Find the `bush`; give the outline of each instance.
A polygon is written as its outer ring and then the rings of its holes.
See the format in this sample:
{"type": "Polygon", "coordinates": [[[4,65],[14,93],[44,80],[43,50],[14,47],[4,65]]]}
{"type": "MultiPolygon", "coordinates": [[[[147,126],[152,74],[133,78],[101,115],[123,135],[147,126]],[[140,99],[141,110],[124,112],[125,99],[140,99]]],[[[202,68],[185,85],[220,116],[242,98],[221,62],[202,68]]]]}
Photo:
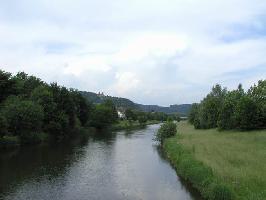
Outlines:
{"type": "Polygon", "coordinates": [[[165,139],[171,137],[175,135],[177,131],[177,125],[173,122],[167,122],[163,124],[162,124],[157,133],[155,137],[155,140],[160,142],[162,144],[165,139]]]}

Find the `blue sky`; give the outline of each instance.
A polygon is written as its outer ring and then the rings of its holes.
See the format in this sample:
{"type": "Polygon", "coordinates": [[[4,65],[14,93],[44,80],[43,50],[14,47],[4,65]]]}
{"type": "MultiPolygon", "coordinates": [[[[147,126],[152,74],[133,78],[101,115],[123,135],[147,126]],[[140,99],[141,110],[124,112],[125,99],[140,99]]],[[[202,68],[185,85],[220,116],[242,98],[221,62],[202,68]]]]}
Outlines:
{"type": "Polygon", "coordinates": [[[202,99],[215,83],[219,83],[231,89],[236,88],[239,83],[243,83],[245,88],[266,77],[266,0],[260,0],[116,0],[112,1],[106,0],[93,1],[89,0],[59,0],[55,1],[39,0],[10,0],[0,2],[0,65],[1,69],[12,72],[24,71],[40,77],[48,82],[56,82],[66,86],[94,92],[102,91],[108,95],[127,97],[138,103],[166,105],[197,102],[202,99]]]}

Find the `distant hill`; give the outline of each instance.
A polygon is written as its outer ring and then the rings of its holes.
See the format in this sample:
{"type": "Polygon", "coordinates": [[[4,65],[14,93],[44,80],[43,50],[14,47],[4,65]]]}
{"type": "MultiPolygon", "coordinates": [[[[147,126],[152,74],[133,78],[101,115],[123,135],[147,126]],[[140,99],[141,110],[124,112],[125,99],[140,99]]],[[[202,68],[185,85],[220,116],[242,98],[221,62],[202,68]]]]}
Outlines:
{"type": "Polygon", "coordinates": [[[106,96],[102,94],[98,94],[91,92],[89,92],[81,91],[81,94],[87,99],[91,102],[96,103],[101,103],[108,99],[111,99],[116,106],[119,107],[127,108],[138,109],[137,103],[136,105],[133,101],[132,101],[128,99],[119,97],[106,96]]]}
{"type": "Polygon", "coordinates": [[[187,104],[173,105],[168,106],[170,107],[166,107],[155,105],[147,105],[137,104],[140,109],[147,112],[155,111],[156,112],[163,112],[169,114],[176,113],[180,113],[178,114],[186,116],[189,112],[191,107],[191,104],[187,104]]]}
{"type": "Polygon", "coordinates": [[[111,99],[117,107],[128,108],[141,110],[147,112],[153,112],[151,111],[158,112],[163,112],[169,114],[175,113],[179,113],[182,116],[187,116],[191,108],[191,104],[190,104],[170,105],[169,107],[165,107],[156,105],[146,105],[134,103],[134,102],[128,99],[119,97],[106,96],[103,94],[98,94],[91,92],[81,91],[81,94],[92,103],[101,103],[108,99],[111,99]]]}

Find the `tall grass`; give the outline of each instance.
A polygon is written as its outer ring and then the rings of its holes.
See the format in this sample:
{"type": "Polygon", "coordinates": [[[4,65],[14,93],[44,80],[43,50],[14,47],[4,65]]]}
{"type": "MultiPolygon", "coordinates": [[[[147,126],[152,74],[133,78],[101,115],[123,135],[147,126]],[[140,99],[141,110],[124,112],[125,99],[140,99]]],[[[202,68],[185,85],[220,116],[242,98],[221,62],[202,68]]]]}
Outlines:
{"type": "MultiPolygon", "coordinates": [[[[220,132],[216,129],[204,130],[196,130],[186,122],[180,122],[178,125],[178,131],[180,134],[166,141],[165,148],[170,158],[178,169],[187,168],[189,177],[191,182],[196,182],[195,186],[208,198],[212,198],[209,192],[209,183],[206,177],[206,186],[204,186],[200,177],[209,176],[214,177],[211,181],[224,186],[223,192],[219,189],[211,193],[221,196],[232,190],[235,199],[244,200],[244,199],[257,200],[262,200],[266,199],[266,130],[244,132],[232,131],[228,131],[220,132]],[[179,165],[177,157],[182,160],[186,160],[183,164],[179,165]],[[192,169],[196,169],[191,171],[188,169],[192,169]],[[198,181],[201,184],[197,185],[198,181]]],[[[181,173],[187,173],[182,171],[181,171],[181,173]]]]}

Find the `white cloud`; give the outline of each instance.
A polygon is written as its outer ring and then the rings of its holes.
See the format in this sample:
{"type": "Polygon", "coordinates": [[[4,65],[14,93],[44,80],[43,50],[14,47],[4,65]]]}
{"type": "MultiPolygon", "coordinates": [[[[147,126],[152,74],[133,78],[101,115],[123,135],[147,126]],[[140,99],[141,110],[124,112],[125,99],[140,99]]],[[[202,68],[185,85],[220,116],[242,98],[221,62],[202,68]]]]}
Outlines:
{"type": "Polygon", "coordinates": [[[208,91],[212,85],[218,82],[231,88],[242,81],[247,87],[249,83],[266,77],[266,67],[258,67],[266,65],[266,56],[265,21],[266,1],[262,0],[163,0],[123,0],[109,1],[105,0],[93,1],[78,0],[74,1],[59,0],[52,3],[42,0],[13,0],[0,2],[0,66],[5,70],[14,72],[23,70],[41,77],[47,81],[56,81],[69,87],[76,87],[83,90],[107,92],[111,95],[117,95],[127,97],[141,103],[166,104],[193,102],[200,100],[208,91]],[[252,73],[258,69],[259,73],[252,73]]]}
{"type": "Polygon", "coordinates": [[[136,75],[137,74],[135,74],[131,72],[118,72],[115,77],[116,81],[112,89],[116,91],[116,93],[122,95],[132,91],[133,90],[137,89],[140,83],[140,81],[136,75]]]}

